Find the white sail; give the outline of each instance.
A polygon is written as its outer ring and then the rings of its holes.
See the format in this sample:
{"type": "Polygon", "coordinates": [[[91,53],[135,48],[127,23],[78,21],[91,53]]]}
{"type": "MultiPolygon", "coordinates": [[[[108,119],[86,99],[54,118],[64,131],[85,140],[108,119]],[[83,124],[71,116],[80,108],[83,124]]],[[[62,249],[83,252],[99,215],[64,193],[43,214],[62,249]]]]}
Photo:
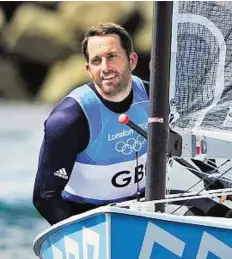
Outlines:
{"type": "Polygon", "coordinates": [[[185,1],[181,2],[175,1],[174,6],[173,34],[172,41],[171,65],[170,96],[170,109],[176,119],[175,126],[186,131],[192,130],[193,132],[201,130],[204,131],[223,131],[225,135],[232,130],[232,30],[232,10],[230,6],[224,4],[224,2],[206,1],[195,2],[191,1],[185,1]]]}

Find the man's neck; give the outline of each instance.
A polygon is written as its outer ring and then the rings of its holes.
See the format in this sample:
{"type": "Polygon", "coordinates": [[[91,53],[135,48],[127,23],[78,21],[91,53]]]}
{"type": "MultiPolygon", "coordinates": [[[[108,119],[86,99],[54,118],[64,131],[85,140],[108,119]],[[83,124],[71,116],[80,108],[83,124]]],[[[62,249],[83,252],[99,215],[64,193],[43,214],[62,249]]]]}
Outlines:
{"type": "Polygon", "coordinates": [[[105,106],[110,110],[115,113],[122,114],[120,113],[124,113],[128,111],[130,107],[133,102],[133,93],[132,88],[129,94],[123,101],[119,102],[109,101],[105,99],[99,94],[94,85],[95,84],[89,84],[89,86],[96,94],[105,106]]]}
{"type": "Polygon", "coordinates": [[[105,94],[96,84],[95,87],[97,91],[102,97],[104,99],[108,101],[115,102],[120,102],[127,98],[129,95],[131,91],[132,86],[132,82],[130,82],[128,86],[124,89],[125,90],[121,92],[114,95],[111,95],[105,94]]]}

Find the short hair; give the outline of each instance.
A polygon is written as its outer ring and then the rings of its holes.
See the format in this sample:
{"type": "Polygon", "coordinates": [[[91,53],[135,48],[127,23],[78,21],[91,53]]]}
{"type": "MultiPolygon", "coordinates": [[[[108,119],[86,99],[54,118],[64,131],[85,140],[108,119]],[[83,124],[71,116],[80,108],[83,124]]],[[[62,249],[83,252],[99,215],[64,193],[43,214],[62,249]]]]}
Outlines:
{"type": "Polygon", "coordinates": [[[99,24],[95,26],[93,26],[86,32],[84,40],[83,40],[81,45],[82,49],[82,52],[84,56],[86,61],[89,62],[88,43],[90,37],[98,36],[102,36],[111,34],[115,34],[119,36],[120,40],[120,43],[123,49],[124,49],[129,60],[130,55],[133,51],[133,42],[131,37],[127,31],[122,27],[119,25],[112,22],[108,22],[110,23],[99,24]]]}

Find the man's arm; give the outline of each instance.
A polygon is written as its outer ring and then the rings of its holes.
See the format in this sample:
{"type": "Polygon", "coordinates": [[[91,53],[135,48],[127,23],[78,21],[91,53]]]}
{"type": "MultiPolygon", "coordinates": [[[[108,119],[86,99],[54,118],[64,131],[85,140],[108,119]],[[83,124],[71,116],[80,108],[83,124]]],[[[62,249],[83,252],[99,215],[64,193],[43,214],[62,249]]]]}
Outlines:
{"type": "Polygon", "coordinates": [[[77,102],[71,98],[65,98],[53,111],[45,123],[44,133],[44,137],[40,152],[38,169],[34,186],[33,203],[42,216],[51,224],[56,223],[73,215],[76,213],[75,204],[70,202],[65,201],[62,197],[62,192],[70,177],[77,154],[83,150],[87,146],[89,139],[89,128],[87,120],[81,108],[77,102]],[[62,174],[56,173],[60,171],[60,172],[65,170],[67,177],[62,177],[62,174]]]}

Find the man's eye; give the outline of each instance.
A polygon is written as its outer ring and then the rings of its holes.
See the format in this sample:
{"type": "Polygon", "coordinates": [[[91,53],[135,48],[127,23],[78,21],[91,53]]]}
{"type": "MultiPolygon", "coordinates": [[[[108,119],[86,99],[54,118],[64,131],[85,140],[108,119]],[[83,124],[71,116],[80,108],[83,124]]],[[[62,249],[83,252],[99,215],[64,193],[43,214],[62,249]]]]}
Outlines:
{"type": "Polygon", "coordinates": [[[111,54],[110,53],[109,58],[116,58],[118,56],[115,54],[111,54]]]}
{"type": "Polygon", "coordinates": [[[93,58],[95,59],[91,60],[91,64],[96,65],[100,65],[101,63],[101,59],[99,58],[93,58]]]}

